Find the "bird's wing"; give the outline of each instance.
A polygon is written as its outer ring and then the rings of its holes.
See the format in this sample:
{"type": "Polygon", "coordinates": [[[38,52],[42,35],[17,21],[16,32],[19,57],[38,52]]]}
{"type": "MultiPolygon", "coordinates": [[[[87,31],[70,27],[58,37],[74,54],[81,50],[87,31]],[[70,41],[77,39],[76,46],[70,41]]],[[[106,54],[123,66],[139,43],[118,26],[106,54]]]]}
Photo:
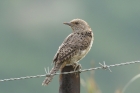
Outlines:
{"type": "Polygon", "coordinates": [[[55,63],[60,62],[64,62],[64,61],[69,59],[75,55],[81,50],[82,50],[86,49],[89,45],[90,44],[89,39],[92,39],[87,37],[86,39],[83,37],[87,36],[83,33],[81,36],[81,33],[71,33],[64,41],[59,48],[55,56],[54,57],[53,62],[55,63]]]}

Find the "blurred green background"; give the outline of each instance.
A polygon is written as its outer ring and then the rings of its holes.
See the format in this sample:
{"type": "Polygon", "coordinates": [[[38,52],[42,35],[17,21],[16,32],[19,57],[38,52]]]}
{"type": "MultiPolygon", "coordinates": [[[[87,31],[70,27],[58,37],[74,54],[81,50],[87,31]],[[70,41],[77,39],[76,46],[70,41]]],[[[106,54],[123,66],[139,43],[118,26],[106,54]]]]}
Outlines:
{"type": "MultiPolygon", "coordinates": [[[[26,76],[34,75],[45,74],[44,67],[51,67],[52,60],[59,46],[67,35],[71,33],[71,28],[61,23],[68,22],[75,18],[80,18],[88,22],[94,33],[94,38],[95,38],[92,49],[86,57],[79,62],[82,64],[82,69],[88,68],[95,67],[99,66],[99,62],[105,61],[107,65],[111,64],[115,64],[123,62],[127,62],[131,61],[140,60],[140,0],[81,0],[77,1],[71,0],[67,1],[63,0],[59,1],[43,0],[1,0],[0,3],[0,79],[4,79],[8,78],[26,76]]],[[[98,87],[102,93],[114,93],[118,89],[122,89],[130,79],[136,75],[140,73],[140,64],[131,64],[133,65],[121,66],[112,68],[110,69],[114,72],[110,73],[109,71],[99,70],[94,71],[94,78],[98,87]]],[[[46,87],[41,86],[44,77],[40,78],[36,78],[24,80],[20,80],[8,82],[0,82],[0,93],[58,93],[59,87],[58,76],[55,77],[52,82],[46,87]]],[[[140,81],[136,80],[138,81],[133,82],[126,91],[126,93],[139,93],[140,81]]],[[[90,72],[83,72],[80,77],[84,80],[90,76],[90,72]]],[[[81,93],[87,93],[87,89],[83,86],[81,86],[81,93]]]]}

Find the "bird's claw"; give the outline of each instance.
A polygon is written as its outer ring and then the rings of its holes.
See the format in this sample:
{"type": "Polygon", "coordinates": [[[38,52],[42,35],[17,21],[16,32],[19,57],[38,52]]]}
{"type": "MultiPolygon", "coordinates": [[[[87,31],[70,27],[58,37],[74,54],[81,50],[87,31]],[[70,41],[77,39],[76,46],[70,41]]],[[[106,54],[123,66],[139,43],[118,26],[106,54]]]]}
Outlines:
{"type": "Polygon", "coordinates": [[[79,71],[79,73],[82,67],[81,64],[80,64],[76,62],[77,63],[73,63],[73,65],[72,65],[74,69],[74,71],[79,71]]]}

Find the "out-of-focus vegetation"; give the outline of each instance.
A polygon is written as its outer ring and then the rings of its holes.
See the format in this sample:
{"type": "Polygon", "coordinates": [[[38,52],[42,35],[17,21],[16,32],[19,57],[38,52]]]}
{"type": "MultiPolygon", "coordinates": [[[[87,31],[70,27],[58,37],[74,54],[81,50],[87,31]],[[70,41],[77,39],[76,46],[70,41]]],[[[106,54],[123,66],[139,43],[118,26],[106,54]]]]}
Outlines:
{"type": "Polygon", "coordinates": [[[86,90],[87,88],[87,92],[84,93],[101,93],[100,89],[98,88],[98,84],[96,84],[93,74],[93,71],[91,71],[90,75],[86,76],[86,78],[85,79],[81,78],[81,84],[86,90]]]}
{"type": "MultiPolygon", "coordinates": [[[[94,67],[99,66],[99,62],[106,61],[106,64],[112,64],[130,61],[136,60],[140,60],[140,0],[135,0],[131,1],[131,0],[124,1],[120,0],[110,1],[103,0],[73,1],[65,1],[33,0],[28,1],[26,0],[17,0],[19,1],[11,0],[1,0],[0,3],[0,79],[1,79],[31,75],[45,74],[44,67],[51,67],[51,63],[54,56],[59,46],[67,35],[71,33],[71,28],[62,24],[75,18],[79,18],[83,19],[88,22],[94,33],[94,41],[93,46],[90,52],[84,59],[80,61],[83,69],[93,67],[90,63],[94,64],[94,67]]],[[[112,72],[101,70],[96,70],[94,73],[94,77],[90,76],[90,72],[85,72],[81,73],[81,78],[88,83],[86,87],[81,86],[81,93],[91,93],[95,91],[99,91],[96,93],[114,93],[116,90],[116,93],[121,93],[116,89],[121,89],[131,78],[140,72],[140,64],[133,64],[133,65],[111,68],[112,72]],[[91,90],[93,85],[96,89],[91,90]],[[92,80],[93,83],[89,84],[92,80]],[[97,87],[94,85],[97,84],[97,87]]],[[[59,84],[58,79],[56,75],[52,82],[46,87],[40,86],[44,78],[36,78],[32,79],[15,81],[7,82],[0,82],[0,93],[34,93],[58,93],[59,84]]],[[[126,93],[130,93],[139,92],[139,87],[140,81],[132,83],[126,91],[126,93]]]]}

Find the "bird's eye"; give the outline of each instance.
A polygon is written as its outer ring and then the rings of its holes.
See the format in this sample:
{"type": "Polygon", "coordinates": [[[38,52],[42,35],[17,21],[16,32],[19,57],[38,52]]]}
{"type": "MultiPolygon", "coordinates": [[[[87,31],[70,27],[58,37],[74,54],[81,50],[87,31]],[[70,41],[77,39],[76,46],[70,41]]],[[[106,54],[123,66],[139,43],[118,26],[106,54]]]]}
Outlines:
{"type": "Polygon", "coordinates": [[[80,23],[76,22],[74,23],[77,25],[80,23]]]}

